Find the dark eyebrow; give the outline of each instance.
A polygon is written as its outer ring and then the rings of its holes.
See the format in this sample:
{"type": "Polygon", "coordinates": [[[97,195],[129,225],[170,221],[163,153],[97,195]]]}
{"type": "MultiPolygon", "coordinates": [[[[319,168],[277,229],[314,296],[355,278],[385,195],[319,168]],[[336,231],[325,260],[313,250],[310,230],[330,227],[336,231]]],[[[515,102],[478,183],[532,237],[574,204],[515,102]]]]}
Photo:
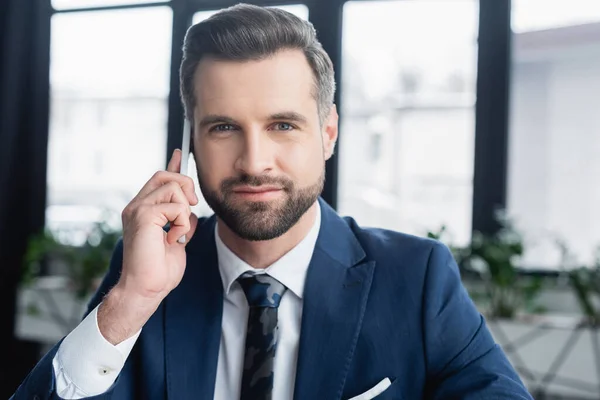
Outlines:
{"type": "MultiPolygon", "coordinates": [[[[229,117],[221,115],[211,115],[206,116],[200,120],[199,124],[200,130],[208,126],[219,123],[224,124],[239,125],[237,121],[229,117]]],[[[307,118],[296,112],[292,111],[286,111],[273,114],[268,119],[273,121],[278,120],[283,120],[295,122],[302,124],[307,124],[307,118]]]]}
{"type": "Polygon", "coordinates": [[[307,118],[300,114],[296,112],[290,111],[285,111],[287,112],[282,112],[271,115],[269,119],[272,120],[283,120],[295,122],[302,124],[306,124],[307,122],[307,118]]]}
{"type": "Polygon", "coordinates": [[[200,129],[202,129],[208,126],[213,124],[220,123],[235,125],[239,125],[238,124],[234,119],[224,116],[220,115],[208,115],[203,118],[200,121],[199,125],[200,129]]]}

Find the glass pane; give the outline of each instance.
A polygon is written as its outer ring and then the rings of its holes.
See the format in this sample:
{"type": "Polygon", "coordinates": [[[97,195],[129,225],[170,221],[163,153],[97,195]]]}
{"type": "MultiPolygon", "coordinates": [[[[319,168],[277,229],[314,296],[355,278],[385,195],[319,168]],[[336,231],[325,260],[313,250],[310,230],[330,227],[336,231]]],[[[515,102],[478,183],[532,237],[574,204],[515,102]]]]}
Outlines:
{"type": "MultiPolygon", "coordinates": [[[[273,7],[285,10],[292,13],[302,19],[307,20],[309,15],[309,10],[307,6],[303,4],[296,4],[294,5],[273,6],[273,7]]],[[[203,20],[208,18],[220,10],[208,10],[206,11],[201,11],[194,14],[193,21],[193,25],[203,20]]]]}
{"type": "Polygon", "coordinates": [[[592,262],[594,249],[600,244],[600,187],[596,183],[600,175],[600,116],[598,109],[600,86],[600,2],[590,1],[549,2],[538,0],[513,0],[513,53],[511,77],[510,144],[509,150],[508,211],[526,236],[527,243],[524,263],[526,267],[557,268],[560,264],[560,253],[556,241],[564,241],[579,263],[588,264],[592,262]]]}
{"type": "Polygon", "coordinates": [[[341,122],[339,212],[355,217],[360,224],[382,227],[420,235],[446,226],[453,243],[464,244],[470,239],[474,140],[474,112],[477,46],[478,1],[351,1],[344,6],[342,100],[343,114],[341,122]]]}
{"type": "Polygon", "coordinates": [[[133,4],[154,3],[164,2],[166,0],[52,0],[51,3],[54,9],[59,10],[78,8],[98,7],[102,7],[118,5],[129,5],[133,4]]]}
{"type": "Polygon", "coordinates": [[[155,171],[165,167],[167,116],[167,99],[169,90],[170,57],[172,12],[169,7],[127,10],[57,14],[52,18],[51,69],[51,104],[48,173],[48,197],[47,224],[49,228],[63,232],[67,241],[81,242],[90,224],[98,220],[105,208],[116,217],[155,171]]]}
{"type": "Polygon", "coordinates": [[[512,29],[514,33],[524,32],[547,29],[555,29],[561,27],[565,27],[597,22],[600,17],[600,2],[592,0],[579,0],[559,1],[537,0],[512,0],[512,29]]]}

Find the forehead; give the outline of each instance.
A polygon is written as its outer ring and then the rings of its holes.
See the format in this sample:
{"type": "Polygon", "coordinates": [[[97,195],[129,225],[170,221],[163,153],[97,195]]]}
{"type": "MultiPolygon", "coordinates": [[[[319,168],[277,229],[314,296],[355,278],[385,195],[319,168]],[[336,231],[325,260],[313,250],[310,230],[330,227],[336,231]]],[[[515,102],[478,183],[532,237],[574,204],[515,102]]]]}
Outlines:
{"type": "Polygon", "coordinates": [[[223,113],[231,110],[268,108],[269,113],[275,107],[290,109],[308,107],[316,109],[316,101],[314,97],[315,85],[314,76],[306,58],[301,50],[283,50],[270,57],[255,61],[227,61],[210,58],[204,58],[199,64],[196,71],[194,82],[194,88],[197,106],[195,112],[200,114],[223,113]]]}

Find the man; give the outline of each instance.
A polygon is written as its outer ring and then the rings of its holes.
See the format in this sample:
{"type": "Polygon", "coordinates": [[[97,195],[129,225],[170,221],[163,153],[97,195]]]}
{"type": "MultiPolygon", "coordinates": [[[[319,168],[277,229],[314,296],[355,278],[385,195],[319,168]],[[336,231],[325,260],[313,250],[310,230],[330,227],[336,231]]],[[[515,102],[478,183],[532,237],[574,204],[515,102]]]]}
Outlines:
{"type": "Polygon", "coordinates": [[[123,239],[116,248],[109,270],[82,323],[41,360],[14,394],[15,399],[47,398],[174,399],[532,399],[503,353],[494,342],[482,318],[463,289],[456,264],[447,248],[435,241],[383,230],[361,228],[351,218],[341,218],[318,197],[323,189],[325,161],[332,155],[338,132],[338,119],[333,100],[335,86],[331,61],[322,48],[311,25],[281,10],[238,5],[190,28],[186,36],[181,71],[181,92],[187,116],[193,127],[193,150],[202,194],[217,216],[198,221],[189,208],[198,202],[191,179],[178,173],[182,153],[175,151],[166,170],[155,174],[123,211],[123,239]]]}

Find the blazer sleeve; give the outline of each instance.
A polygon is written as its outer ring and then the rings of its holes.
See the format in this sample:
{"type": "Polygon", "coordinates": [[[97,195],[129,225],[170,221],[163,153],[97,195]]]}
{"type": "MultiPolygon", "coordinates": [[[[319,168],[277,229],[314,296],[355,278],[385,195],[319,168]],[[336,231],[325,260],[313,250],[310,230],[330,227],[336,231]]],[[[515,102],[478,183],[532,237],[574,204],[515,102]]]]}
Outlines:
{"type": "MultiPolygon", "coordinates": [[[[55,391],[55,377],[52,362],[57,351],[62,341],[61,340],[51,349],[45,354],[27,376],[10,399],[11,400],[29,400],[33,399],[40,400],[55,399],[59,400],[60,398],[55,391]]],[[[120,239],[114,249],[109,268],[101,284],[89,302],[84,317],[88,315],[102,300],[103,298],[117,282],[119,278],[122,266],[123,254],[123,246],[122,239],[120,239]]],[[[113,390],[118,384],[121,377],[120,375],[108,391],[98,396],[88,397],[88,399],[109,399],[113,390]]]]}
{"type": "Polygon", "coordinates": [[[483,318],[470,298],[462,283],[458,267],[449,249],[439,242],[435,242],[429,257],[425,281],[422,319],[425,338],[426,359],[428,372],[426,398],[440,400],[459,399],[463,400],[516,399],[533,400],[502,349],[495,342],[483,318]]]}

